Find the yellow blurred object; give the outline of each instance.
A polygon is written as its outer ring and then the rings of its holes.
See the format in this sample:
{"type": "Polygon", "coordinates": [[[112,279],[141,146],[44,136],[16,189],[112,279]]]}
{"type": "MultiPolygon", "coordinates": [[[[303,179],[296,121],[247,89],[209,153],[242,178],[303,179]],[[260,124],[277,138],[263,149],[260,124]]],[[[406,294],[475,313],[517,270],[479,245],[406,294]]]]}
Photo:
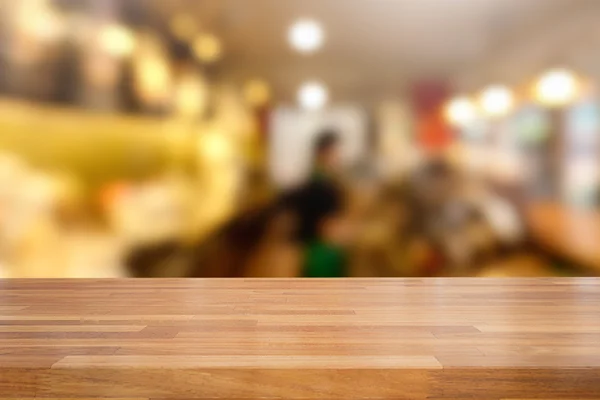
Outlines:
{"type": "Polygon", "coordinates": [[[192,16],[187,14],[177,14],[170,20],[169,25],[171,31],[175,37],[183,41],[191,40],[197,32],[197,26],[192,16]]]}
{"type": "Polygon", "coordinates": [[[66,32],[66,28],[65,21],[59,13],[51,7],[47,0],[19,0],[17,19],[17,24],[21,31],[27,35],[39,40],[46,41],[59,40],[66,32]]]}
{"type": "Polygon", "coordinates": [[[220,85],[215,88],[215,113],[213,123],[217,125],[219,129],[231,136],[241,140],[250,139],[256,131],[256,119],[249,107],[245,103],[239,91],[231,85],[220,85]]]}
{"type": "Polygon", "coordinates": [[[579,83],[575,74],[568,70],[564,69],[553,69],[542,75],[535,87],[535,98],[542,104],[547,106],[556,107],[567,105],[577,97],[579,88],[579,83]]]}
{"type": "Polygon", "coordinates": [[[163,105],[171,96],[172,84],[171,70],[167,60],[157,54],[152,55],[142,55],[136,60],[135,67],[135,79],[136,91],[143,103],[149,106],[163,105]]]}
{"type": "Polygon", "coordinates": [[[475,120],[477,113],[476,107],[470,99],[466,97],[457,97],[450,102],[447,106],[445,112],[447,120],[453,125],[460,127],[467,125],[475,120]]]}
{"type": "Polygon", "coordinates": [[[500,85],[493,85],[484,90],[480,98],[480,104],[483,111],[487,116],[496,117],[506,116],[514,107],[514,96],[512,92],[508,87],[500,85]]]}
{"type": "Polygon", "coordinates": [[[195,39],[193,45],[194,53],[199,60],[206,63],[212,63],[217,61],[221,58],[223,50],[222,48],[222,44],[218,37],[211,34],[202,34],[195,39]]]}
{"type": "Polygon", "coordinates": [[[134,33],[126,27],[116,24],[112,24],[103,28],[100,33],[99,40],[101,48],[109,54],[115,57],[125,57],[131,55],[135,49],[136,45],[136,39],[134,33]]]}
{"type": "Polygon", "coordinates": [[[258,108],[265,106],[270,101],[272,96],[271,89],[265,81],[257,79],[254,79],[247,82],[244,87],[244,97],[247,104],[253,107],[258,108]]]}
{"type": "Polygon", "coordinates": [[[177,85],[175,92],[175,104],[174,104],[177,115],[184,117],[195,117],[203,114],[207,106],[208,100],[208,86],[204,79],[200,76],[195,74],[187,74],[177,85]]]}

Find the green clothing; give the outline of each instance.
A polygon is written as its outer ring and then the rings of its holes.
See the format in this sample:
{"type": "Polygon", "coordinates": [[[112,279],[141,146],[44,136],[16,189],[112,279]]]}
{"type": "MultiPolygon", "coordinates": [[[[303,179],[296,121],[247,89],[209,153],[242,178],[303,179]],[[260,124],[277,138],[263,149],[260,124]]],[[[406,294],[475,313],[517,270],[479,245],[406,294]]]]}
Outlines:
{"type": "Polygon", "coordinates": [[[345,277],[345,266],[346,262],[344,252],[335,246],[320,242],[314,242],[309,244],[306,250],[306,254],[304,266],[304,277],[311,278],[334,278],[345,277]]]}

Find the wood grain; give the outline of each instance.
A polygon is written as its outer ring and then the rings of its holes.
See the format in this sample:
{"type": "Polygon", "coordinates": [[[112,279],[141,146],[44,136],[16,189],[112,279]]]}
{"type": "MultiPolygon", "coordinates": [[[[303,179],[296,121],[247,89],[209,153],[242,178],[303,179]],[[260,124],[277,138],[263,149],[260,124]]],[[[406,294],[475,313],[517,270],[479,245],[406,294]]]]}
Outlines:
{"type": "Polygon", "coordinates": [[[0,398],[169,400],[282,398],[289,399],[457,399],[506,400],[531,399],[600,399],[600,280],[590,278],[568,279],[475,279],[243,280],[0,280],[0,398]]]}

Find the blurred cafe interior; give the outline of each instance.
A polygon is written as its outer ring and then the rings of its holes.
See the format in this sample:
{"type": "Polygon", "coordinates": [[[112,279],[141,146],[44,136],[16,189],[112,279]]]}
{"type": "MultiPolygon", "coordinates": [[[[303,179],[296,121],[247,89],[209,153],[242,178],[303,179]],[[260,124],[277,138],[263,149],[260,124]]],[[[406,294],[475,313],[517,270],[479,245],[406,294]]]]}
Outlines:
{"type": "Polygon", "coordinates": [[[473,276],[481,277],[600,276],[600,0],[0,0],[0,278],[152,277],[386,277],[473,276]]]}

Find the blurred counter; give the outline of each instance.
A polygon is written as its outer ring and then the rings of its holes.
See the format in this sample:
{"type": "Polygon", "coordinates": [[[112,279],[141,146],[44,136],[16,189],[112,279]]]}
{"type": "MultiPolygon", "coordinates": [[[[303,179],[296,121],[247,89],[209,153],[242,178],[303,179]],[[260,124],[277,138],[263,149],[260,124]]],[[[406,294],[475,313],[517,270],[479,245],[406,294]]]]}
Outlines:
{"type": "Polygon", "coordinates": [[[534,203],[526,208],[526,217],[530,232],[535,243],[556,256],[585,269],[588,273],[596,275],[600,272],[600,217],[600,212],[596,210],[587,210],[574,208],[558,203],[534,203]]]}

